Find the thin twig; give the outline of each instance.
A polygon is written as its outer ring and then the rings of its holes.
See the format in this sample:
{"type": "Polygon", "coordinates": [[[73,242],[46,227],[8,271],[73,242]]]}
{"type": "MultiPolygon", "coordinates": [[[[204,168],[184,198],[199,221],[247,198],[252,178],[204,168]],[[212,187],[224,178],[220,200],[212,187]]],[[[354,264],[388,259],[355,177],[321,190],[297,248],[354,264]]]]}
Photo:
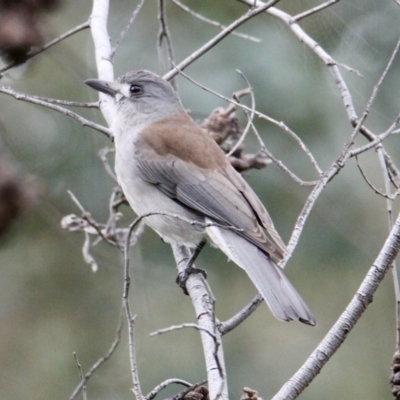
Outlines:
{"type": "Polygon", "coordinates": [[[205,379],[201,381],[184,390],[173,396],[165,399],[166,400],[180,400],[184,399],[187,394],[192,391],[198,387],[207,383],[207,379],[205,379]]]}
{"type": "Polygon", "coordinates": [[[128,22],[123,30],[122,30],[111,51],[111,55],[110,56],[111,60],[113,60],[116,52],[120,44],[125,37],[127,33],[134,21],[136,17],[143,5],[145,1],[146,0],[140,0],[133,12],[128,22]]]}
{"type": "Polygon", "coordinates": [[[116,244],[112,241],[111,241],[106,237],[104,235],[101,229],[95,221],[91,218],[91,214],[85,210],[83,206],[72,192],[72,191],[68,190],[67,191],[71,198],[81,211],[82,213],[82,218],[88,222],[97,232],[100,237],[106,242],[108,242],[112,244],[116,244]]]}
{"type": "Polygon", "coordinates": [[[144,398],[144,400],[152,400],[164,389],[170,385],[174,384],[178,384],[191,388],[194,386],[192,384],[186,381],[179,379],[173,378],[164,381],[158,385],[150,392],[144,398]]]}
{"type": "Polygon", "coordinates": [[[113,355],[120,341],[123,324],[122,312],[121,314],[119,324],[116,331],[116,336],[108,351],[105,356],[98,359],[84,376],[71,395],[69,400],[74,400],[76,397],[86,384],[90,378],[97,370],[102,365],[113,355]]]}
{"type": "Polygon", "coordinates": [[[323,367],[337,350],[346,338],[366,309],[368,305],[372,302],[373,296],[380,284],[399,252],[400,248],[400,213],[385,243],[373,265],[371,267],[356,293],[345,310],[321,342],[302,366],[285,384],[273,398],[272,400],[292,400],[298,397],[320,372],[323,367]]]}
{"type": "Polygon", "coordinates": [[[106,148],[102,148],[98,153],[98,155],[103,164],[105,170],[112,179],[116,182],[117,182],[117,178],[112,168],[108,162],[107,157],[108,154],[114,152],[115,152],[115,148],[105,147],[106,148]]]}
{"type": "MultiPolygon", "coordinates": [[[[241,71],[237,70],[237,71],[246,82],[251,99],[251,109],[254,111],[249,112],[246,110],[242,109],[247,119],[247,124],[241,135],[236,143],[232,148],[226,155],[228,157],[235,153],[237,149],[241,146],[250,129],[253,124],[255,105],[255,99],[254,92],[248,80],[241,71]]],[[[240,98],[233,96],[234,100],[240,103],[240,98]]]]}
{"type": "MultiPolygon", "coordinates": [[[[177,0],[171,0],[174,4],[188,13],[196,18],[209,24],[217,27],[221,29],[225,29],[227,27],[226,26],[217,21],[212,20],[196,12],[191,9],[186,5],[177,0]]],[[[242,38],[248,40],[258,43],[260,43],[262,39],[250,35],[234,31],[231,34],[242,38]]]]}
{"type": "MultiPolygon", "coordinates": [[[[271,7],[264,12],[278,19],[288,26],[288,27],[301,43],[305,44],[327,67],[331,73],[341,95],[348,118],[353,127],[356,127],[358,123],[358,117],[356,113],[351,95],[338,67],[342,65],[335,60],[313,39],[302,29],[300,25],[294,22],[292,16],[277,8],[271,7]]],[[[392,178],[396,179],[398,188],[400,185],[400,172],[397,168],[389,155],[383,149],[387,165],[388,165],[392,178]]],[[[260,0],[236,0],[250,7],[261,6],[265,3],[260,0]]],[[[377,137],[369,130],[364,126],[360,126],[360,132],[370,141],[374,140],[377,137]]]]}
{"type": "Polygon", "coordinates": [[[400,113],[399,113],[395,120],[387,130],[381,134],[376,136],[375,139],[365,145],[355,149],[350,152],[350,156],[355,156],[367,151],[380,144],[381,143],[391,135],[392,135],[394,130],[398,125],[400,122],[400,113]]]}
{"type": "Polygon", "coordinates": [[[218,43],[227,36],[238,27],[247,21],[271,7],[280,0],[270,0],[265,4],[259,7],[253,8],[247,12],[228,26],[212,39],[202,46],[181,62],[174,68],[164,75],[164,79],[170,80],[179,73],[179,70],[183,70],[192,63],[207,52],[218,43]]]}
{"type": "MultiPolygon", "coordinates": [[[[391,67],[400,50],[400,35],[397,43],[393,52],[382,74],[377,83],[374,87],[371,94],[363,113],[361,117],[358,121],[356,126],[352,134],[349,142],[345,146],[346,150],[352,146],[356,137],[360,131],[361,126],[363,125],[366,119],[369,114],[372,104],[376,97],[382,84],[386,78],[391,67]]],[[[369,144],[370,148],[374,147],[376,144],[380,143],[387,137],[388,137],[397,126],[400,120],[400,114],[399,114],[394,124],[383,134],[378,137],[369,144]]],[[[361,151],[355,152],[354,150],[353,154],[360,154],[361,151]]]]}
{"type": "MultiPolygon", "coordinates": [[[[167,20],[165,5],[165,0],[158,0],[158,12],[159,30],[157,40],[157,47],[160,66],[160,70],[164,72],[165,70],[163,63],[164,59],[163,54],[163,43],[167,44],[166,45],[167,53],[167,61],[171,69],[174,62],[174,53],[172,43],[171,35],[168,27],[167,20]]],[[[171,79],[171,83],[174,88],[177,89],[175,79],[171,79]]]]}
{"type": "Polygon", "coordinates": [[[92,108],[99,109],[99,102],[78,102],[59,99],[57,99],[42,97],[33,95],[29,95],[31,98],[43,101],[48,103],[62,105],[73,107],[88,108],[92,108]]]}
{"type": "Polygon", "coordinates": [[[383,193],[383,192],[376,188],[368,178],[361,167],[358,160],[358,158],[356,155],[356,164],[362,176],[370,188],[377,194],[387,199],[391,200],[395,200],[396,197],[400,194],[400,190],[397,191],[395,195],[391,195],[383,193]]]}
{"type": "MultiPolygon", "coordinates": [[[[80,363],[77,355],[76,352],[73,352],[73,355],[78,368],[80,379],[83,380],[84,378],[84,376],[81,364],[80,363]]],[[[87,400],[87,390],[85,383],[82,388],[82,392],[83,400],[87,400]]]]}
{"type": "MultiPolygon", "coordinates": [[[[400,291],[398,275],[397,270],[396,260],[394,260],[392,266],[392,277],[394,286],[396,306],[396,351],[400,351],[400,291]]],[[[389,175],[384,157],[381,146],[378,146],[377,151],[378,156],[383,174],[386,192],[390,195],[391,188],[389,179],[389,175]]],[[[393,203],[391,198],[387,198],[387,209],[389,229],[391,231],[393,228],[393,203]]],[[[397,189],[396,193],[399,191],[397,189]]]]}
{"type": "Polygon", "coordinates": [[[258,307],[264,300],[262,296],[259,293],[250,303],[235,315],[228,320],[219,324],[218,329],[223,336],[234,329],[249,317],[258,307]]]}
{"type": "MultiPolygon", "coordinates": [[[[286,132],[290,131],[293,138],[297,137],[296,141],[300,144],[302,149],[306,149],[306,147],[299,137],[281,122],[279,122],[269,117],[238,102],[220,94],[210,89],[199,83],[182,71],[179,70],[179,73],[188,80],[202,89],[248,112],[252,112],[260,118],[265,119],[271,122],[285,130],[286,132]]],[[[298,183],[303,186],[315,186],[318,181],[304,181],[297,177],[295,174],[288,170],[286,166],[280,161],[273,156],[270,158],[280,167],[286,172],[288,171],[289,175],[298,183]]],[[[310,157],[313,164],[316,168],[319,174],[321,170],[313,157],[307,149],[306,154],[310,157]]],[[[262,151],[265,152],[266,151],[266,147],[258,134],[258,138],[262,151]]],[[[266,155],[270,156],[273,154],[269,153],[266,155]]],[[[258,132],[255,132],[257,137],[258,132]]]]}
{"type": "Polygon", "coordinates": [[[129,259],[130,238],[133,231],[139,221],[138,217],[129,227],[128,234],[127,234],[124,252],[124,276],[123,299],[122,299],[128,325],[129,350],[131,369],[131,373],[133,385],[133,391],[137,400],[143,400],[143,396],[140,384],[136,358],[135,335],[135,320],[136,316],[134,316],[131,310],[129,300],[129,291],[131,282],[130,280],[129,265],[130,257],[129,259]]]}
{"type": "Polygon", "coordinates": [[[185,323],[183,324],[170,326],[170,327],[158,330],[149,334],[150,336],[154,336],[163,334],[178,330],[189,328],[191,328],[195,329],[199,331],[202,331],[206,333],[216,341],[217,339],[215,334],[207,329],[206,329],[202,327],[197,324],[191,323],[185,323]]]}
{"type": "Polygon", "coordinates": [[[111,130],[105,127],[88,120],[77,114],[65,108],[36,98],[29,95],[24,94],[17,92],[10,88],[6,87],[0,86],[0,92],[11,96],[18,100],[20,100],[45,107],[54,110],[70,117],[80,122],[84,126],[86,126],[96,130],[102,133],[111,140],[113,140],[113,136],[111,130]]]}
{"type": "MultiPolygon", "coordinates": [[[[25,58],[25,61],[43,52],[51,47],[56,44],[78,32],[83,30],[89,28],[89,21],[87,21],[82,24],[77,26],[69,31],[63,34],[44,45],[40,47],[36,47],[29,52],[28,53],[25,58]]],[[[0,68],[0,74],[20,64],[19,62],[14,61],[0,68]]]]}
{"type": "Polygon", "coordinates": [[[300,20],[325,9],[340,1],[341,0],[331,0],[318,6],[292,17],[293,22],[296,23],[300,21],[300,20]]]}

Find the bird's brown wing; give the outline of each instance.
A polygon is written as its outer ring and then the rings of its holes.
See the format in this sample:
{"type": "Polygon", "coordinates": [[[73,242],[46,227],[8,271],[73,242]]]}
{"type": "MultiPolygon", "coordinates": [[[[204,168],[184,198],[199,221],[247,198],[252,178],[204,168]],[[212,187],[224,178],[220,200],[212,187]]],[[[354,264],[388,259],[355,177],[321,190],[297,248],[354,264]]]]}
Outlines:
{"type": "MultiPolygon", "coordinates": [[[[206,150],[208,158],[208,168],[194,163],[179,154],[163,153],[160,149],[156,150],[147,143],[142,143],[136,159],[140,175],[146,181],[155,185],[168,196],[201,214],[212,219],[221,224],[232,226],[241,230],[239,234],[274,257],[281,259],[285,250],[284,244],[277,233],[267,212],[254,192],[239,174],[233,169],[223,153],[211,138],[211,142],[206,138],[202,144],[202,151],[206,150]],[[260,224],[266,229],[272,239],[271,241],[262,229],[260,224]],[[210,159],[210,154],[215,156],[210,159]],[[218,160],[214,160],[217,156],[218,160]]],[[[164,124],[163,129],[163,135],[158,138],[157,146],[161,146],[160,141],[168,139],[168,130],[164,124]]],[[[201,131],[201,135],[209,135],[201,131]]],[[[182,136],[182,144],[186,138],[182,136]]]]}

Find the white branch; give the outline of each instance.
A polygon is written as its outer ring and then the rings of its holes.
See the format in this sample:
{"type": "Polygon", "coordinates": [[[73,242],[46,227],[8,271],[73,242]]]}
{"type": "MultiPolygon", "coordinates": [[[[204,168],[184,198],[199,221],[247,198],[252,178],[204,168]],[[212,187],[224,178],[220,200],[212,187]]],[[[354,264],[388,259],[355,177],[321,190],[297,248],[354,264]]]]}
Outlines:
{"type": "MultiPolygon", "coordinates": [[[[90,26],[95,48],[95,57],[98,74],[98,78],[103,80],[112,81],[114,80],[114,73],[112,61],[112,49],[107,29],[107,25],[109,6],[109,0],[94,0],[92,11],[90,18],[90,26]]],[[[99,94],[100,100],[100,109],[109,126],[113,125],[112,124],[114,109],[114,101],[112,97],[100,92],[99,94]]]]}
{"type": "MultiPolygon", "coordinates": [[[[201,274],[190,274],[186,282],[186,288],[195,308],[197,318],[200,329],[200,334],[203,345],[203,349],[205,357],[209,391],[211,400],[219,399],[224,400],[228,400],[228,390],[226,378],[226,372],[222,344],[216,348],[216,342],[220,343],[221,339],[221,335],[216,325],[212,299],[201,274]],[[214,338],[208,333],[213,332],[214,338]]],[[[177,265],[178,273],[181,273],[190,257],[190,252],[186,247],[177,245],[172,245],[174,255],[177,265]]]]}
{"type": "Polygon", "coordinates": [[[400,213],[394,226],[377,258],[351,301],[336,323],[332,327],[325,337],[303,365],[271,400],[291,400],[297,398],[300,394],[311,382],[317,375],[343,342],[356,323],[360,318],[367,307],[372,302],[373,296],[382,280],[398,254],[400,249],[400,213]]]}

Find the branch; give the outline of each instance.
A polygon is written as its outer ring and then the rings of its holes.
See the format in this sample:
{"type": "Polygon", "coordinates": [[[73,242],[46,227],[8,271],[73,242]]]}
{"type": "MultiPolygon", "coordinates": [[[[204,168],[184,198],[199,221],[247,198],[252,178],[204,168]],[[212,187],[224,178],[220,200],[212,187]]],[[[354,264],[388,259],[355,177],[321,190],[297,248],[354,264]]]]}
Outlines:
{"type": "Polygon", "coordinates": [[[145,400],[153,400],[161,391],[167,387],[172,384],[179,384],[187,387],[192,388],[193,385],[190,383],[180,379],[178,379],[172,378],[174,379],[170,379],[166,380],[155,387],[149,394],[145,396],[145,400]]]}
{"type": "Polygon", "coordinates": [[[398,254],[400,249],[400,213],[383,247],[374,263],[371,267],[359,288],[347,307],[325,337],[303,365],[271,400],[291,400],[297,398],[302,392],[320,372],[323,367],[338,349],[364,312],[373,299],[373,295],[398,254]]]}
{"type": "Polygon", "coordinates": [[[125,37],[128,31],[136,18],[136,17],[143,5],[145,0],[140,0],[133,12],[127,24],[123,30],[122,30],[111,51],[110,57],[112,61],[113,60],[116,52],[120,44],[125,37]]]}
{"type": "Polygon", "coordinates": [[[340,1],[341,0],[331,0],[318,6],[292,17],[293,22],[297,23],[298,22],[302,19],[303,19],[311,15],[321,11],[331,6],[340,1]]]}
{"type": "Polygon", "coordinates": [[[258,307],[263,301],[263,298],[259,293],[248,305],[231,318],[225,322],[219,324],[218,329],[223,336],[228,333],[239,325],[249,317],[258,307]]]}
{"type": "MultiPolygon", "coordinates": [[[[73,352],[73,355],[77,365],[79,372],[79,374],[82,381],[84,377],[82,367],[80,363],[77,355],[76,352],[73,352]]],[[[87,390],[85,383],[82,388],[82,394],[83,400],[87,400],[87,390]]]]}
{"type": "MultiPolygon", "coordinates": [[[[354,106],[352,98],[347,86],[340,72],[339,66],[343,66],[335,61],[331,56],[294,21],[292,16],[274,7],[272,7],[266,10],[266,13],[280,20],[289,27],[289,28],[298,39],[302,43],[309,47],[322,62],[324,62],[331,73],[341,95],[348,118],[353,127],[357,127],[358,119],[354,106]]],[[[392,176],[396,177],[399,184],[396,186],[400,186],[400,172],[396,167],[389,155],[383,150],[387,164],[392,176]]],[[[259,0],[236,0],[250,7],[261,6],[265,3],[259,0]]],[[[360,128],[360,132],[370,141],[374,140],[377,137],[363,125],[360,128]]]]}
{"type": "Polygon", "coordinates": [[[33,96],[28,95],[17,92],[10,88],[6,87],[0,86],[0,93],[3,93],[13,97],[18,100],[20,100],[45,107],[54,110],[70,117],[80,122],[83,126],[87,126],[100,132],[104,134],[108,139],[112,140],[113,136],[110,129],[107,128],[84,118],[81,116],[63,107],[48,102],[37,98],[33,96]]]}
{"type": "MultiPolygon", "coordinates": [[[[390,195],[391,189],[387,168],[381,146],[377,147],[377,152],[383,174],[386,192],[388,193],[387,204],[388,225],[390,230],[394,229],[393,228],[393,202],[390,195]]],[[[396,261],[394,261],[392,265],[392,276],[394,287],[396,306],[396,353],[398,353],[400,349],[400,293],[399,280],[398,278],[396,261]]],[[[397,190],[394,197],[398,194],[399,190],[397,190]]]]}
{"type": "MultiPolygon", "coordinates": [[[[202,85],[189,76],[185,73],[179,70],[179,73],[184,77],[191,82],[204,90],[209,92],[222,99],[250,113],[253,113],[259,117],[273,123],[281,128],[286,132],[290,132],[290,136],[295,139],[302,149],[307,149],[306,154],[311,157],[312,163],[316,168],[319,173],[321,171],[316,161],[308,150],[305,145],[297,135],[286,126],[283,122],[279,122],[253,109],[248,107],[237,101],[228,98],[202,85]]],[[[269,157],[294,180],[298,183],[303,186],[315,186],[318,181],[304,181],[298,177],[286,167],[283,163],[272,155],[272,153],[268,152],[265,145],[253,124],[253,130],[256,135],[258,140],[260,144],[261,150],[269,157]]]]}
{"type": "MultiPolygon", "coordinates": [[[[167,23],[165,4],[165,0],[158,0],[158,13],[157,17],[159,22],[159,30],[157,40],[157,48],[160,66],[160,71],[165,71],[163,64],[163,56],[162,52],[164,40],[165,40],[167,52],[167,62],[169,62],[169,67],[172,67],[174,62],[174,55],[171,36],[167,23]]],[[[172,86],[176,89],[176,84],[174,79],[171,79],[172,86]]]]}
{"type": "Polygon", "coordinates": [[[185,59],[176,67],[169,71],[163,78],[167,80],[170,80],[178,74],[180,70],[184,70],[188,66],[203,55],[223,39],[227,36],[234,30],[245,22],[267,10],[275,4],[280,0],[271,0],[264,5],[254,8],[252,8],[241,17],[236,20],[212,39],[196,51],[194,52],[185,59]]]}
{"type": "MultiPolygon", "coordinates": [[[[226,26],[217,21],[212,20],[194,11],[184,4],[177,0],[171,0],[174,4],[180,8],[196,18],[209,24],[217,27],[221,29],[226,29],[226,26]]],[[[245,34],[238,32],[233,31],[231,34],[260,44],[261,40],[262,39],[246,34],[245,34]]]]}
{"type": "Polygon", "coordinates": [[[130,257],[129,259],[130,237],[135,227],[139,221],[137,218],[129,227],[125,245],[124,258],[124,277],[123,300],[123,305],[125,312],[128,325],[129,351],[130,357],[131,371],[133,386],[133,391],[137,400],[143,400],[143,396],[140,384],[139,378],[136,358],[135,335],[134,325],[135,319],[130,307],[129,298],[130,280],[129,265],[130,257]]]}
{"type": "Polygon", "coordinates": [[[121,334],[123,323],[122,312],[121,314],[120,321],[116,333],[116,337],[110,347],[110,348],[104,357],[99,358],[97,362],[92,366],[82,379],[71,395],[69,400],[74,400],[86,384],[90,378],[102,364],[103,364],[112,356],[116,349],[119,343],[121,338],[121,334]]]}
{"type": "MultiPolygon", "coordinates": [[[[223,349],[221,344],[216,347],[216,343],[220,343],[220,334],[216,327],[215,316],[213,306],[213,300],[210,295],[209,291],[201,274],[190,274],[186,282],[186,288],[195,308],[198,321],[198,326],[202,328],[200,332],[205,357],[209,391],[210,393],[210,399],[214,400],[218,398],[221,400],[228,400],[228,395],[226,377],[226,370],[224,362],[223,349]],[[215,337],[214,339],[207,333],[212,332],[215,337]]],[[[174,254],[179,274],[183,272],[187,261],[190,257],[190,252],[186,247],[178,245],[172,245],[172,249],[174,254]]]]}
{"type": "MultiPolygon", "coordinates": [[[[89,28],[89,21],[88,21],[76,27],[54,39],[48,43],[43,46],[39,47],[35,47],[35,49],[30,51],[25,57],[25,61],[43,52],[56,44],[78,32],[83,30],[89,28]]],[[[20,62],[12,62],[0,68],[0,74],[20,64],[20,62]]]]}
{"type": "MultiPolygon", "coordinates": [[[[114,75],[112,59],[112,51],[110,41],[107,30],[107,25],[109,6],[109,0],[93,0],[93,6],[90,18],[90,27],[94,44],[95,50],[96,67],[98,72],[98,78],[103,80],[110,81],[114,81],[114,75]]],[[[114,105],[114,98],[99,91],[100,105],[100,109],[109,126],[113,125],[112,124],[114,105]]]]}

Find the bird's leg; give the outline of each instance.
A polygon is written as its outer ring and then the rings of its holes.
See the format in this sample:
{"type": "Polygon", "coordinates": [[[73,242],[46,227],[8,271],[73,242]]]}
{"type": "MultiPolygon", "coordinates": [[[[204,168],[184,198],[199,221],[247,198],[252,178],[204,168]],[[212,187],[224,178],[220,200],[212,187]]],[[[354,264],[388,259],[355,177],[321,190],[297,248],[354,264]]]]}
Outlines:
{"type": "Polygon", "coordinates": [[[204,247],[206,243],[206,240],[202,240],[196,247],[193,253],[187,262],[185,266],[182,271],[177,274],[176,282],[182,289],[187,296],[188,294],[186,287],[186,282],[190,274],[197,273],[201,273],[207,279],[207,275],[205,270],[193,267],[194,263],[201,251],[204,247]]]}

